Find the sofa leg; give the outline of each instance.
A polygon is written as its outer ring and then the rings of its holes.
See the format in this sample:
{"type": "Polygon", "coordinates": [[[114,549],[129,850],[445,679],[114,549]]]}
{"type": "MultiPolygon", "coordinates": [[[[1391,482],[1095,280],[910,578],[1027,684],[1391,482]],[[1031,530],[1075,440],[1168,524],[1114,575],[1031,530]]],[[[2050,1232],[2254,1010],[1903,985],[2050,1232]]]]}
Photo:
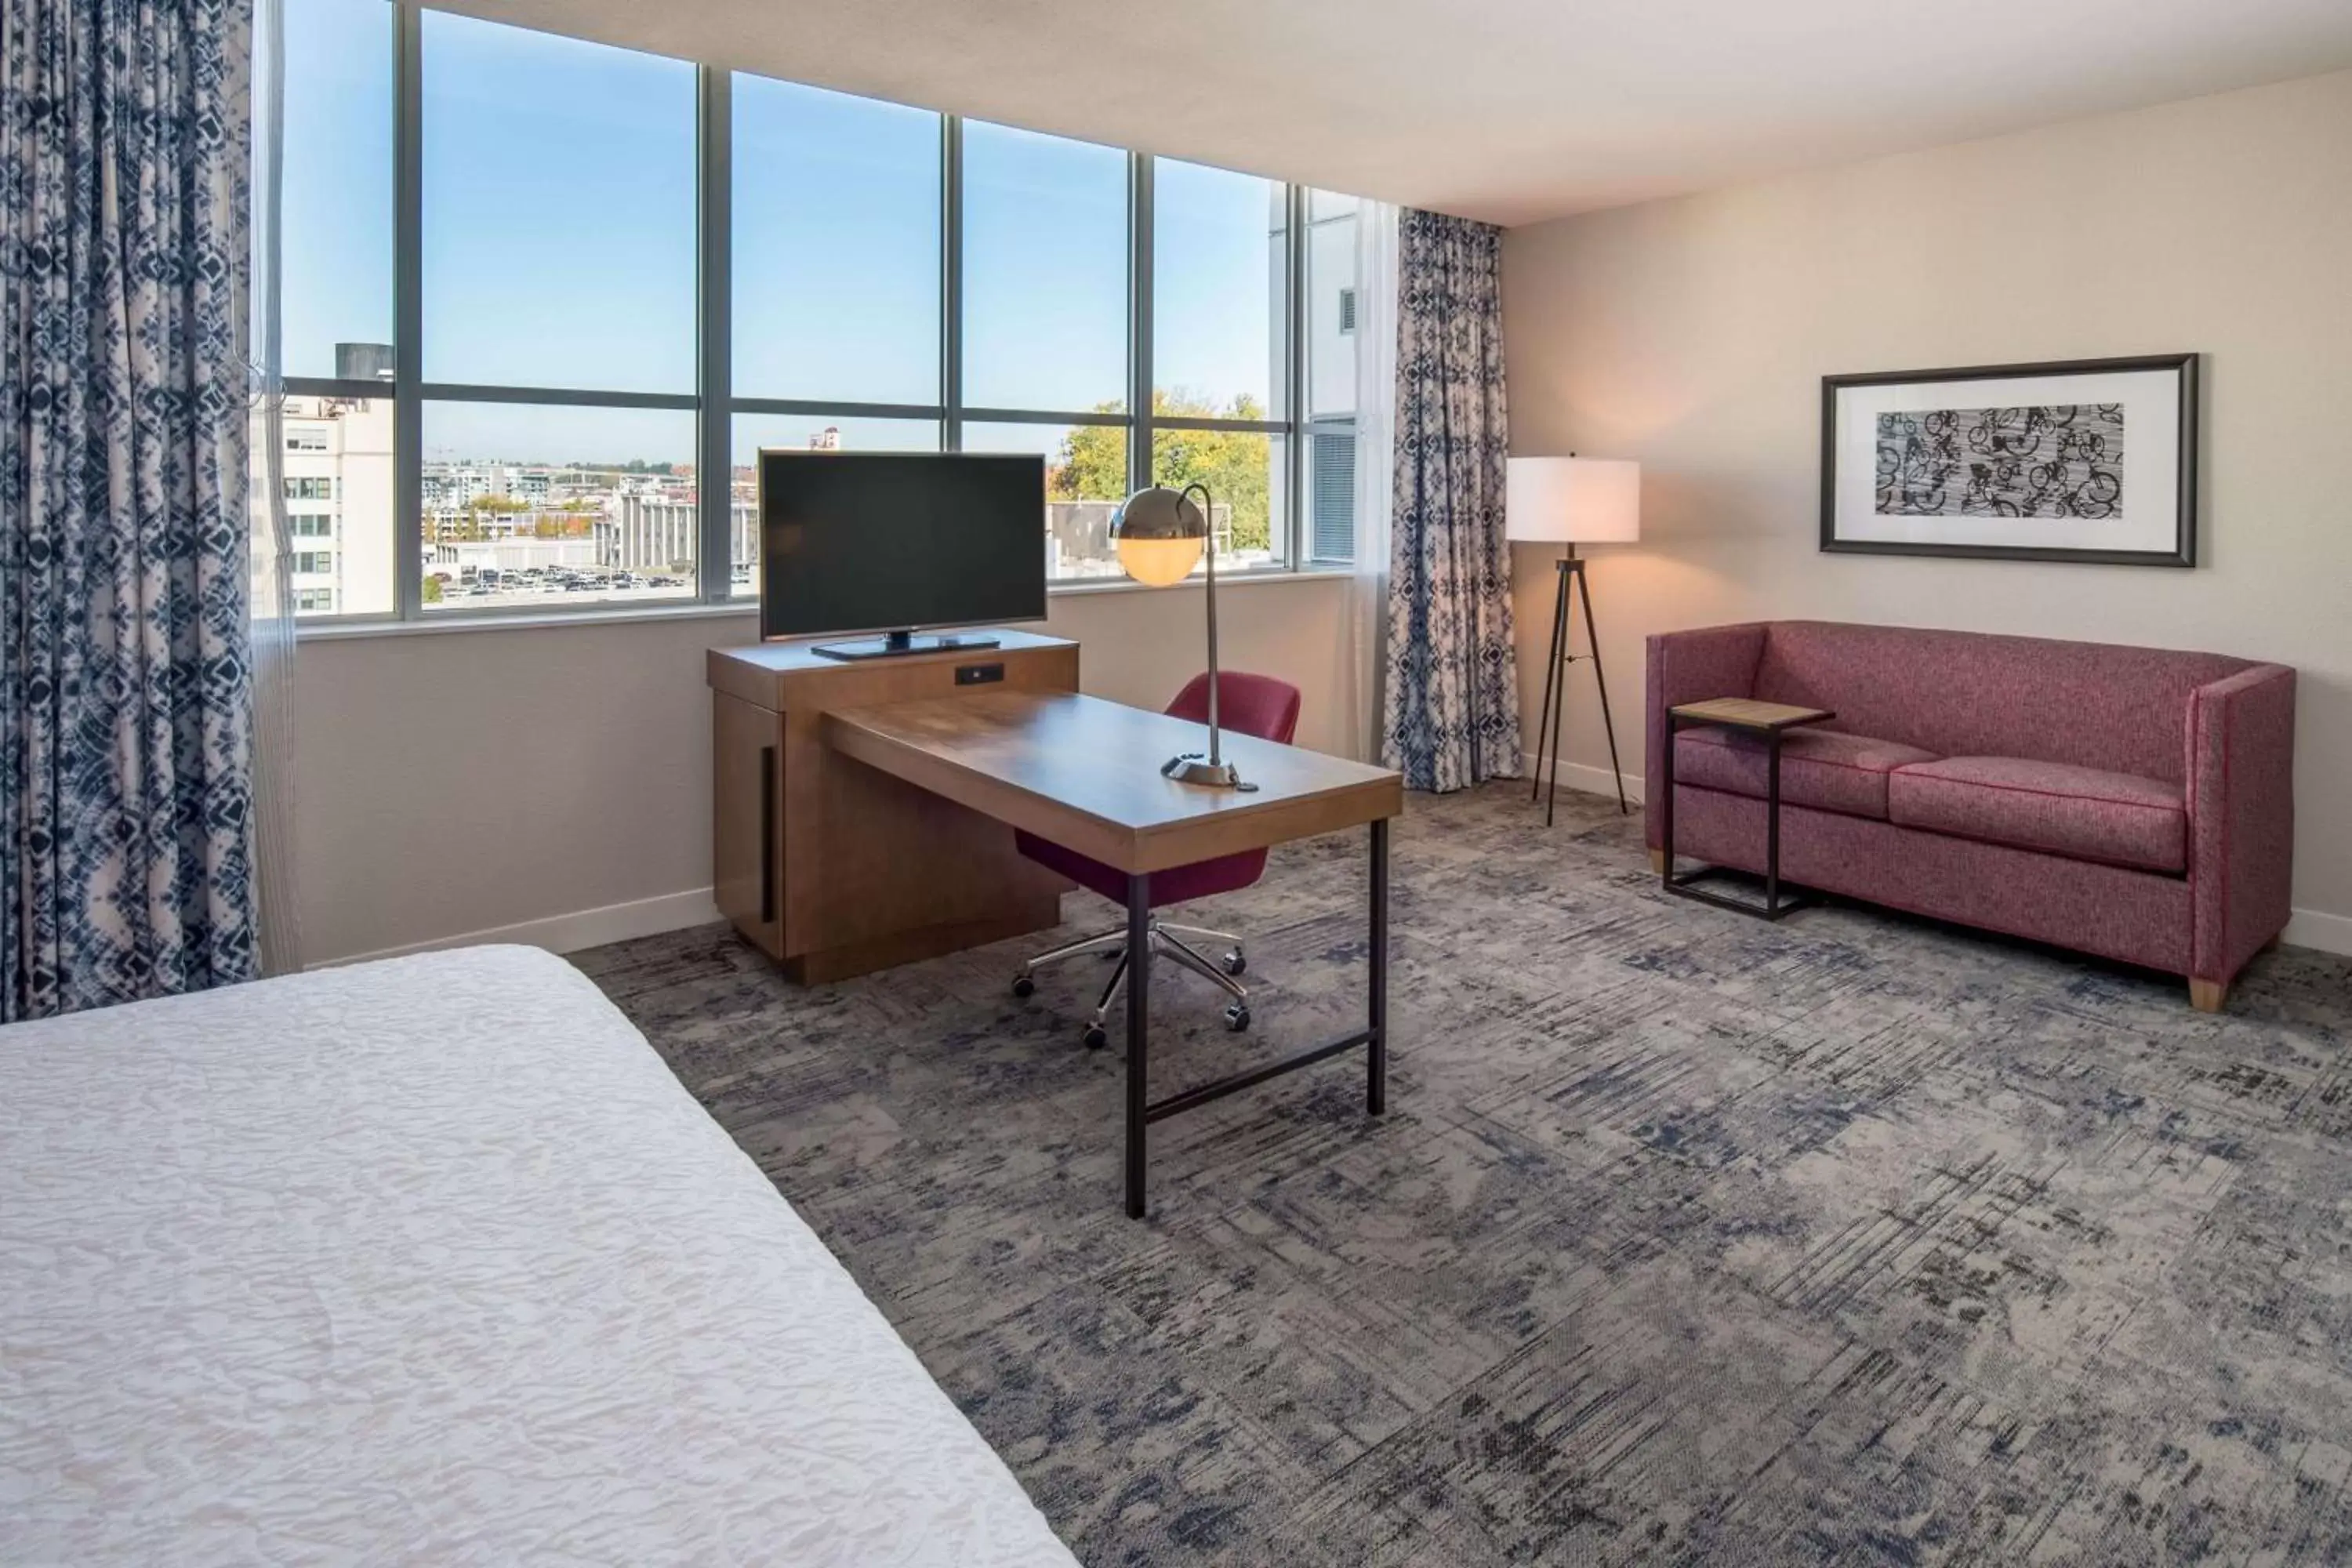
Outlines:
{"type": "Polygon", "coordinates": [[[1666,859],[1663,848],[1653,847],[1647,850],[1653,873],[1662,876],[1665,874],[1666,868],[1666,859]]]}
{"type": "Polygon", "coordinates": [[[2228,982],[2201,979],[2191,975],[2189,980],[2191,1005],[2196,1010],[2206,1013],[2221,1013],[2225,1007],[2229,987],[2228,982]]]}

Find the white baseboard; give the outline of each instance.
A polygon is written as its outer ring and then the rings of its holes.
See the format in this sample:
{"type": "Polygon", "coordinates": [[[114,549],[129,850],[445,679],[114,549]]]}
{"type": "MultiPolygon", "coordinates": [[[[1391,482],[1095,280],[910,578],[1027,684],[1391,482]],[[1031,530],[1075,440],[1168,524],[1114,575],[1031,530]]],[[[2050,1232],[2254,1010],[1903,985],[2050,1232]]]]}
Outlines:
{"type": "Polygon", "coordinates": [[[515,944],[539,947],[559,954],[716,921],[722,918],[716,907],[712,889],[708,887],[327,960],[309,967],[343,964],[474,945],[515,944]]]}
{"type": "Polygon", "coordinates": [[[2285,943],[2352,957],[2352,917],[2314,910],[2295,909],[2281,938],[2285,943]]]}
{"type": "MultiPolygon", "coordinates": [[[[2295,909],[2281,940],[2285,943],[2352,957],[2352,917],[2310,909],[2295,909]]],[[[1609,769],[1563,761],[1559,768],[1561,786],[1613,798],[1616,784],[1609,769]]],[[[1643,778],[1628,773],[1623,780],[1627,800],[1637,804],[1644,800],[1643,778]]],[[[1528,753],[1523,763],[1532,780],[1540,761],[1534,753],[1528,753]]]]}
{"type": "MultiPolygon", "coordinates": [[[[1607,768],[1573,763],[1562,758],[1559,770],[1559,783],[1563,787],[1615,798],[1617,786],[1615,775],[1607,768]]],[[[1549,774],[1549,762],[1531,752],[1523,753],[1523,769],[1529,781],[1549,774]]],[[[1628,773],[1623,777],[1625,797],[1632,804],[1640,804],[1644,800],[1642,777],[1628,773]]]]}

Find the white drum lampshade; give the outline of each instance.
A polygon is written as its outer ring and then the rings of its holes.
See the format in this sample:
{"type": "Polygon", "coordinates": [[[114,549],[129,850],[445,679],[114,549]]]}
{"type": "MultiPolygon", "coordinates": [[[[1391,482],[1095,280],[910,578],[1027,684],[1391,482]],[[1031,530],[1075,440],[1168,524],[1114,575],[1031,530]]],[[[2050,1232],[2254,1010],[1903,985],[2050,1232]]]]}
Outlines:
{"type": "Polygon", "coordinates": [[[1637,542],[1640,534],[1640,465],[1633,460],[1550,457],[1507,458],[1506,506],[1507,536],[1510,541],[1578,544],[1637,542]]]}

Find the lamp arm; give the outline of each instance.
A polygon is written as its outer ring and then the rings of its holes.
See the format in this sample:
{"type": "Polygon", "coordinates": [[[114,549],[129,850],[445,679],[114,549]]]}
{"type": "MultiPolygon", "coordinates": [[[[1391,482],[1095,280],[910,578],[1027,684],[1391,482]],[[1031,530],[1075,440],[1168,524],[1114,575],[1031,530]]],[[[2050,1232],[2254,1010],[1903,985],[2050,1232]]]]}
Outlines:
{"type": "Polygon", "coordinates": [[[1209,679],[1208,690],[1209,763],[1212,769],[1222,765],[1219,716],[1218,637],[1216,609],[1214,517],[1213,496],[1205,485],[1196,481],[1186,486],[1181,495],[1189,499],[1197,490],[1201,498],[1205,528],[1207,660],[1209,679]]]}

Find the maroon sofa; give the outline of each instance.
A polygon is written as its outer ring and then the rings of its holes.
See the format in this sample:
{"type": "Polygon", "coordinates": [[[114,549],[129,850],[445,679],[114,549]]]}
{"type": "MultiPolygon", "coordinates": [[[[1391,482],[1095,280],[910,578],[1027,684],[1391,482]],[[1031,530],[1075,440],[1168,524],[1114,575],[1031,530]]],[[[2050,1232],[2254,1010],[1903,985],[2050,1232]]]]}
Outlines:
{"type": "MultiPolygon", "coordinates": [[[[1648,638],[1648,844],[1662,861],[1660,809],[1670,706],[1732,695],[1834,710],[1834,721],[1788,735],[1782,763],[1782,876],[1802,886],[2189,976],[2195,1005],[2218,1010],[2236,973],[2280,933],[2290,915],[2294,671],[2285,667],[2210,654],[1955,632],[1779,620],[1661,635],[1648,638]]],[[[1764,861],[1766,769],[1761,744],[1712,730],[1685,730],[1675,742],[1676,855],[1760,873],[1764,861]]]]}

